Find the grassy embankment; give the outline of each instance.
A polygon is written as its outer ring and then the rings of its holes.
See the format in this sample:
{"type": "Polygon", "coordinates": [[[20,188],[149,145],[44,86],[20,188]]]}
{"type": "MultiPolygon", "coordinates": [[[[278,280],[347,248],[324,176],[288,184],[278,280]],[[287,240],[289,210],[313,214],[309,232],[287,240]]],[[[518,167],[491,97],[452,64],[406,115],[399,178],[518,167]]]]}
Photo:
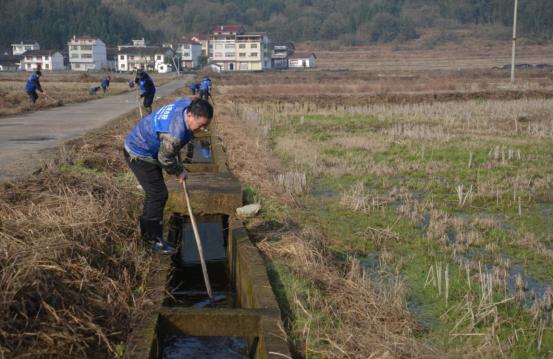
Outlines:
{"type": "MultiPolygon", "coordinates": [[[[249,199],[263,203],[262,218],[248,222],[248,227],[267,258],[274,287],[284,312],[288,330],[297,357],[318,358],[368,357],[385,355],[418,357],[428,355],[491,357],[547,357],[553,354],[552,230],[553,204],[553,124],[550,117],[553,99],[525,98],[530,92],[520,92],[519,100],[499,99],[492,89],[509,87],[504,80],[475,76],[464,80],[469,89],[448,102],[412,102],[412,95],[421,91],[404,83],[380,98],[369,92],[358,91],[359,86],[390,86],[385,79],[363,80],[371,75],[361,72],[338,74],[301,73],[297,78],[290,74],[236,76],[225,80],[219,96],[227,99],[221,131],[233,169],[249,187],[249,199]],[[490,91],[489,98],[470,89],[485,85],[490,91]]],[[[548,74],[526,74],[526,88],[552,86],[548,74]]],[[[434,78],[415,73],[419,80],[411,83],[430,91],[434,78]]]]}
{"type": "Polygon", "coordinates": [[[45,160],[41,172],[12,181],[0,184],[0,358],[32,357],[89,358],[121,357],[125,350],[125,342],[134,318],[147,311],[152,299],[146,284],[146,278],[156,270],[156,257],[148,254],[139,244],[136,218],[141,207],[142,195],[136,188],[136,182],[124,162],[121,151],[124,136],[137,120],[137,113],[132,113],[61,147],[58,154],[45,160]]]}
{"type": "MultiPolygon", "coordinates": [[[[87,101],[93,99],[114,95],[129,91],[128,82],[135,77],[131,75],[117,74],[111,74],[111,81],[108,90],[104,95],[100,89],[97,95],[89,95],[89,89],[95,86],[100,86],[101,79],[108,75],[104,73],[50,72],[44,71],[40,79],[42,87],[51,98],[44,96],[39,92],[39,99],[33,106],[24,90],[25,84],[31,72],[7,73],[0,73],[0,116],[11,115],[19,113],[33,111],[46,108],[55,107],[65,104],[87,101]]],[[[167,82],[172,78],[172,74],[155,74],[153,77],[155,82],[158,86],[167,82]]]]}

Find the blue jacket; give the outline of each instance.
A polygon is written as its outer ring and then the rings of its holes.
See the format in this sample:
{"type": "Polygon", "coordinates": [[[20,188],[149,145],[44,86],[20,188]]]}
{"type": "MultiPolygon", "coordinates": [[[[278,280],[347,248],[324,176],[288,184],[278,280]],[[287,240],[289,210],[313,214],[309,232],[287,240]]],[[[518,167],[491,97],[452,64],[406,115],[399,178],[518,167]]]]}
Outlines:
{"type": "Polygon", "coordinates": [[[200,86],[200,91],[205,92],[210,92],[211,90],[211,80],[205,78],[201,81],[200,86]]]}
{"type": "Polygon", "coordinates": [[[156,89],[153,81],[149,75],[148,74],[144,74],[144,78],[142,79],[136,79],[135,82],[139,85],[141,93],[144,97],[152,97],[155,95],[156,89]]]}
{"type": "Polygon", "coordinates": [[[197,90],[199,86],[198,85],[197,83],[190,83],[192,84],[188,84],[190,85],[188,86],[190,90],[197,90]]]}
{"type": "Polygon", "coordinates": [[[41,84],[40,86],[39,77],[36,75],[38,74],[33,73],[27,80],[25,88],[26,92],[34,92],[38,89],[40,91],[42,91],[41,84]]]}
{"type": "Polygon", "coordinates": [[[166,133],[180,141],[182,145],[188,143],[192,137],[192,131],[188,130],[185,120],[186,116],[185,112],[191,103],[191,99],[183,98],[175,101],[175,102],[162,107],[156,111],[140,120],[127,136],[124,144],[126,149],[129,154],[141,157],[149,157],[157,160],[160,144],[159,133],[166,133]]]}
{"type": "Polygon", "coordinates": [[[103,79],[101,82],[101,87],[103,88],[107,88],[109,85],[109,81],[107,79],[103,79]]]}

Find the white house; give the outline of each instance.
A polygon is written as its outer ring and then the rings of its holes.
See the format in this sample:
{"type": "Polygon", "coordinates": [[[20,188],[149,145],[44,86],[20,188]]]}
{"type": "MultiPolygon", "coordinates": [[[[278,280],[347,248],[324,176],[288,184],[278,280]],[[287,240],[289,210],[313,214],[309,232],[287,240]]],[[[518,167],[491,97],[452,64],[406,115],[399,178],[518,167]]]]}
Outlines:
{"type": "Polygon", "coordinates": [[[123,48],[138,47],[147,47],[147,43],[145,39],[144,38],[140,39],[135,39],[131,40],[133,44],[118,45],[118,50],[122,50],[123,48]]]}
{"type": "Polygon", "coordinates": [[[99,38],[84,36],[79,37],[73,36],[73,38],[68,42],[69,58],[71,70],[78,71],[95,71],[105,69],[108,67],[106,45],[99,38]]]}
{"type": "Polygon", "coordinates": [[[216,26],[211,33],[209,46],[212,47],[212,56],[210,56],[210,63],[215,63],[221,67],[223,71],[232,71],[236,69],[236,35],[245,33],[241,25],[222,25],[220,26],[216,26]]]}
{"type": "Polygon", "coordinates": [[[312,68],[316,66],[316,55],[313,53],[308,53],[296,52],[290,56],[288,61],[290,69],[291,68],[312,68]]]}
{"type": "Polygon", "coordinates": [[[200,65],[199,61],[202,54],[202,44],[195,42],[191,42],[189,43],[179,44],[176,49],[177,54],[179,54],[181,59],[181,68],[186,68],[191,69],[198,68],[200,65]]]}
{"type": "Polygon", "coordinates": [[[171,48],[151,47],[130,47],[128,48],[123,48],[117,52],[117,71],[130,72],[140,69],[143,69],[147,71],[167,71],[167,68],[162,65],[171,63],[174,52],[171,48]]]}
{"type": "Polygon", "coordinates": [[[38,42],[34,41],[22,41],[18,44],[11,44],[12,48],[12,54],[15,55],[21,55],[27,51],[32,50],[39,50],[40,48],[38,42]]]}
{"type": "Polygon", "coordinates": [[[53,50],[31,50],[24,53],[21,62],[20,69],[27,71],[34,71],[38,69],[45,71],[51,71],[64,70],[65,68],[63,59],[63,55],[59,51],[53,50]]]}

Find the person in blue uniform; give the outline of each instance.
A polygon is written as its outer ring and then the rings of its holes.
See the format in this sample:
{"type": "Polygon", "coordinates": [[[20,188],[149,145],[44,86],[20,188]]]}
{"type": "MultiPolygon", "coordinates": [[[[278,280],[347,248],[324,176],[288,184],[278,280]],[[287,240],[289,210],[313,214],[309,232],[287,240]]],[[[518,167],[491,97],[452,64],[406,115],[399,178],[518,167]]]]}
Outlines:
{"type": "Polygon", "coordinates": [[[124,142],[124,156],[127,163],[145,192],[144,205],[143,211],[139,221],[142,239],[148,248],[154,252],[165,254],[174,253],[175,249],[173,245],[163,239],[163,210],[168,198],[168,192],[164,181],[163,170],[171,175],[175,175],[181,184],[186,178],[187,174],[182,163],[179,159],[180,150],[192,139],[194,133],[204,130],[210,123],[213,116],[213,108],[210,103],[198,98],[193,99],[183,98],[162,107],[153,113],[142,118],[128,134],[124,142]]]}
{"type": "Polygon", "coordinates": [[[143,98],[143,105],[149,115],[152,113],[152,106],[155,95],[156,89],[153,81],[149,75],[142,69],[138,69],[137,72],[136,77],[134,82],[139,85],[140,93],[140,98],[143,98]]]}
{"type": "Polygon", "coordinates": [[[110,84],[110,77],[109,74],[106,78],[102,79],[101,83],[101,87],[104,94],[107,90],[110,84]]]}
{"type": "Polygon", "coordinates": [[[207,101],[211,95],[212,85],[211,80],[206,76],[205,76],[200,83],[200,89],[199,87],[200,94],[200,98],[201,98],[207,101]]]}
{"type": "Polygon", "coordinates": [[[36,70],[33,74],[30,75],[26,83],[25,90],[31,101],[34,104],[38,98],[37,90],[38,91],[42,92],[40,93],[45,93],[42,88],[40,82],[40,78],[42,74],[40,70],[36,70]]]}

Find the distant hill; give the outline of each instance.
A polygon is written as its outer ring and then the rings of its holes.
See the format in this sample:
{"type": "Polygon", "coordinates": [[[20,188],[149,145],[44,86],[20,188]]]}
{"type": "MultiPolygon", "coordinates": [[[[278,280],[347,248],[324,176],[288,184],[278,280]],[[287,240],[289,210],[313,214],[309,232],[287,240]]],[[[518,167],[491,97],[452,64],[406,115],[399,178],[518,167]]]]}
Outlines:
{"type": "MultiPolygon", "coordinates": [[[[201,32],[206,33],[216,24],[242,24],[249,30],[269,32],[272,39],[297,41],[338,40],[351,45],[379,42],[404,41],[416,38],[421,30],[432,28],[445,29],[467,25],[478,25],[494,27],[511,26],[514,0],[270,0],[71,0],[5,0],[0,2],[0,48],[8,48],[11,42],[24,39],[35,39],[45,48],[62,48],[73,34],[98,36],[107,43],[113,45],[144,37],[153,42],[178,39],[183,35],[201,32]]],[[[520,0],[520,35],[546,41],[553,39],[553,0],[520,0]]]]}

